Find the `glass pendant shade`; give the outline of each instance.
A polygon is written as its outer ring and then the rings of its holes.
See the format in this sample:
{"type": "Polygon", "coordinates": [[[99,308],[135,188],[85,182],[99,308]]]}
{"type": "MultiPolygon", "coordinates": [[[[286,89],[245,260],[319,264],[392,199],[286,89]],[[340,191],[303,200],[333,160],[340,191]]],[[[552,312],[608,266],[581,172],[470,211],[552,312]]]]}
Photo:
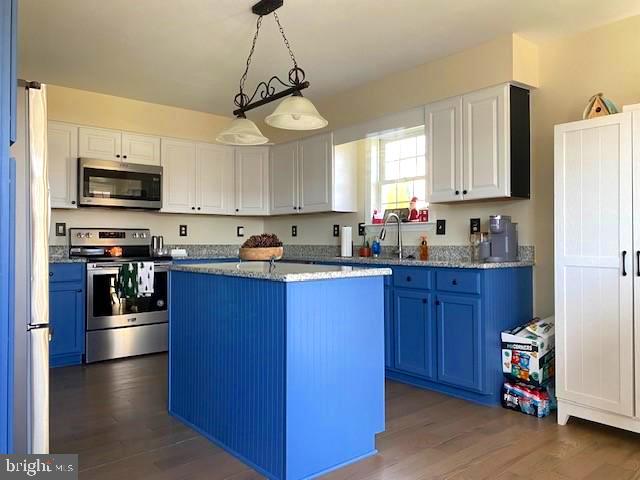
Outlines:
{"type": "Polygon", "coordinates": [[[245,118],[235,118],[228,127],[224,130],[216,137],[216,141],[224,144],[233,145],[249,146],[250,145],[261,145],[266,144],[269,140],[260,131],[254,122],[245,118]]]}
{"type": "Polygon", "coordinates": [[[276,128],[292,130],[313,130],[322,128],[328,125],[328,121],[321,116],[311,101],[300,95],[287,96],[277,107],[273,113],[265,118],[265,122],[269,125],[276,128]]]}

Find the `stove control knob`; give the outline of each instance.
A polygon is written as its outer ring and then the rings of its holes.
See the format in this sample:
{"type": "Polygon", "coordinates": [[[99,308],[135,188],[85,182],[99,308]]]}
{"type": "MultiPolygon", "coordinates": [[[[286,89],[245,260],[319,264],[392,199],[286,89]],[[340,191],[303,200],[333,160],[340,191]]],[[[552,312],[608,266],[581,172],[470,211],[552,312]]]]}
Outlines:
{"type": "Polygon", "coordinates": [[[86,238],[91,238],[92,236],[92,234],[91,233],[87,233],[86,236],[86,238]]]}
{"type": "Polygon", "coordinates": [[[138,238],[138,233],[133,233],[133,238],[138,238]]]}
{"type": "Polygon", "coordinates": [[[78,232],[77,235],[78,238],[83,238],[84,235],[80,232],[78,232]]]}
{"type": "Polygon", "coordinates": [[[140,234],[141,238],[146,238],[147,236],[147,234],[146,233],[142,233],[140,234]]]}

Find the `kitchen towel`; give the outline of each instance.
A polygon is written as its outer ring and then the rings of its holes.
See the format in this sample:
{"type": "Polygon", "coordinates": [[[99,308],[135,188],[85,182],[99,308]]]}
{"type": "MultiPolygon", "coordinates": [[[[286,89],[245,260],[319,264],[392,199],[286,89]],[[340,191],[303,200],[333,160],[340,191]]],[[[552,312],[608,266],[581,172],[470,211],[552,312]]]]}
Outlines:
{"type": "Polygon", "coordinates": [[[341,257],[352,257],[353,253],[352,236],[352,227],[348,226],[344,226],[346,227],[342,227],[341,236],[341,257]]]}
{"type": "Polygon", "coordinates": [[[138,296],[151,296],[154,292],[154,262],[139,262],[137,266],[138,292],[138,296]]]}
{"type": "Polygon", "coordinates": [[[118,294],[119,298],[124,298],[129,299],[138,297],[138,263],[125,263],[120,266],[118,273],[117,283],[118,287],[118,294]]]}

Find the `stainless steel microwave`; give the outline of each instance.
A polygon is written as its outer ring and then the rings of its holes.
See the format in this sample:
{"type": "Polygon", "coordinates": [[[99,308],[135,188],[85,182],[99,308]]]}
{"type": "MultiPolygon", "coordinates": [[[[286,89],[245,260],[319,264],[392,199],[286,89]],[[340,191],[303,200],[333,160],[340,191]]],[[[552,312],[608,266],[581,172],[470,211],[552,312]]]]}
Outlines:
{"type": "Polygon", "coordinates": [[[162,205],[162,167],[158,166],[128,163],[114,161],[84,158],[80,158],[78,175],[79,205],[84,206],[122,207],[141,209],[160,209],[162,205]]]}

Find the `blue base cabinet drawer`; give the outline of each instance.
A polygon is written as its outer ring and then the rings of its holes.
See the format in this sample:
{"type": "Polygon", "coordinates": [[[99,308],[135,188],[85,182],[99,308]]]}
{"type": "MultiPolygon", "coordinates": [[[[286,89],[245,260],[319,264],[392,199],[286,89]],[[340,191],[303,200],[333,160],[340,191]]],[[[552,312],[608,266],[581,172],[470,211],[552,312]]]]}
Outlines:
{"type": "Polygon", "coordinates": [[[81,364],[84,352],[85,338],[85,264],[80,263],[76,264],[50,264],[49,306],[49,318],[52,337],[49,347],[50,353],[50,367],[56,367],[81,364]]]}
{"type": "Polygon", "coordinates": [[[457,269],[441,269],[436,272],[436,289],[439,291],[458,293],[475,294],[480,294],[481,280],[481,273],[477,271],[469,270],[466,271],[457,269]]]}
{"type": "Polygon", "coordinates": [[[428,290],[432,288],[431,285],[432,270],[427,268],[417,267],[412,268],[408,267],[393,267],[393,276],[394,286],[397,287],[423,289],[428,290]]]}

